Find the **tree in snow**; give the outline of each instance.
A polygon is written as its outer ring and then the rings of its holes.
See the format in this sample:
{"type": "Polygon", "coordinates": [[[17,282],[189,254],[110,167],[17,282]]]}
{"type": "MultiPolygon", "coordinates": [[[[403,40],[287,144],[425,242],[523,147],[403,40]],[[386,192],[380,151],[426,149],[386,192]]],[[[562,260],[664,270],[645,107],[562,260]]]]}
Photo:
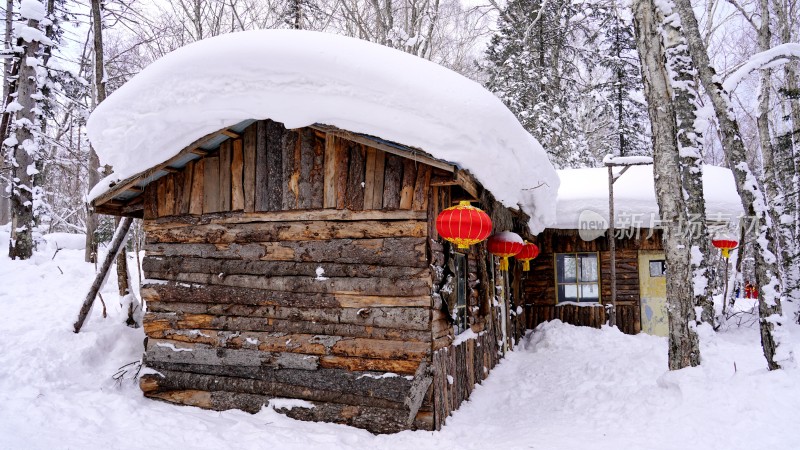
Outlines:
{"type": "Polygon", "coordinates": [[[639,60],[635,45],[633,25],[628,11],[615,1],[606,7],[597,7],[593,15],[596,21],[598,66],[607,70],[609,74],[595,87],[601,94],[607,109],[606,114],[616,119],[609,122],[609,133],[614,139],[610,139],[605,154],[616,154],[620,156],[650,155],[649,140],[646,131],[647,114],[645,105],[636,97],[643,89],[639,66],[639,60]]]}
{"type": "Polygon", "coordinates": [[[667,273],[667,305],[669,332],[668,341],[668,366],[672,370],[701,364],[698,337],[694,327],[695,313],[691,266],[691,244],[681,225],[687,224],[688,216],[683,191],[680,153],[678,143],[678,129],[675,106],[671,93],[672,80],[668,75],[666,64],[666,52],[661,34],[662,17],[652,0],[636,0],[633,4],[638,49],[642,63],[642,72],[653,134],[653,154],[655,185],[660,218],[664,225],[663,238],[666,260],[669,269],[667,273]]]}
{"type": "Polygon", "coordinates": [[[685,39],[682,34],[680,21],[673,10],[671,2],[658,2],[657,16],[661,24],[664,50],[665,64],[669,80],[668,86],[675,114],[676,137],[680,160],[681,182],[683,187],[688,223],[686,227],[691,247],[691,262],[692,276],[690,280],[694,287],[694,303],[699,309],[696,319],[714,326],[715,322],[710,280],[711,270],[708,259],[710,255],[710,237],[707,225],[702,175],[703,171],[703,139],[701,126],[703,122],[698,115],[700,107],[700,96],[695,76],[696,72],[685,39]]]}
{"type": "Polygon", "coordinates": [[[19,11],[21,19],[16,25],[14,35],[17,39],[17,45],[14,50],[17,55],[17,79],[13,88],[12,101],[6,105],[5,111],[8,115],[7,133],[3,144],[7,149],[9,164],[12,168],[11,189],[11,240],[9,246],[9,257],[26,259],[31,257],[34,248],[33,230],[37,222],[37,218],[43,207],[43,193],[39,177],[44,157],[44,147],[41,129],[45,95],[42,90],[46,87],[47,75],[44,58],[53,42],[45,33],[45,28],[52,25],[52,21],[45,16],[47,12],[43,4],[34,0],[23,0],[19,11]]]}
{"type": "Polygon", "coordinates": [[[607,154],[628,155],[649,154],[646,113],[640,96],[641,88],[638,57],[635,51],[629,13],[613,1],[585,2],[542,1],[532,2],[518,0],[509,2],[499,13],[498,30],[492,38],[482,67],[486,86],[502,99],[527,130],[541,142],[557,167],[594,166],[607,154]]]}
{"type": "Polygon", "coordinates": [[[729,94],[720,81],[709,59],[707,46],[700,33],[698,24],[690,0],[675,0],[675,4],[694,65],[697,69],[699,77],[713,107],[722,137],[722,143],[729,165],[733,172],[739,194],[741,198],[744,211],[755,221],[758,234],[754,250],[757,283],[759,287],[759,309],[762,346],[770,370],[780,368],[780,360],[790,358],[789,348],[781,348],[779,336],[783,320],[781,301],[782,283],[780,278],[774,235],[775,229],[768,211],[766,199],[761,185],[746,159],[746,150],[739,130],[739,126],[731,107],[729,94]]]}
{"type": "Polygon", "coordinates": [[[575,103],[573,99],[578,88],[575,82],[575,67],[573,63],[577,57],[573,47],[569,45],[568,38],[576,32],[571,19],[577,12],[568,1],[537,1],[511,0],[501,12],[498,21],[498,31],[491,39],[483,69],[486,75],[486,87],[497,95],[516,116],[524,127],[540,141],[556,167],[568,167],[595,164],[589,154],[586,140],[571,116],[571,108],[575,103]]]}

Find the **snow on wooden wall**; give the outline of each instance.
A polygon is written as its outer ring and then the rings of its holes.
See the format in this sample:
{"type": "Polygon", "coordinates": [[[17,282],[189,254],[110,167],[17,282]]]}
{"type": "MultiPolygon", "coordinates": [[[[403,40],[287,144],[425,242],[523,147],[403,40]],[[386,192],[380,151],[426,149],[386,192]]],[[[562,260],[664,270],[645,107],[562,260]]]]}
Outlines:
{"type": "MultiPolygon", "coordinates": [[[[145,365],[158,372],[143,376],[140,387],[148,397],[207,408],[256,411],[274,398],[303,399],[309,407],[279,408],[280,412],[299,419],[345,423],[379,433],[438,428],[498,362],[502,336],[498,308],[491,303],[494,264],[483,246],[474,246],[468,253],[470,324],[478,337],[454,344],[454,331],[438,292],[449,246],[437,237],[433,221],[438,213],[458,199],[481,197],[496,224],[505,229],[525,227],[527,216],[514,216],[477,185],[438,168],[315,129],[287,130],[277,122],[259,121],[199,159],[145,187],[143,194],[147,254],[142,263],[147,279],[140,290],[147,303],[145,365]]],[[[514,338],[522,331],[510,326],[514,338]]]]}

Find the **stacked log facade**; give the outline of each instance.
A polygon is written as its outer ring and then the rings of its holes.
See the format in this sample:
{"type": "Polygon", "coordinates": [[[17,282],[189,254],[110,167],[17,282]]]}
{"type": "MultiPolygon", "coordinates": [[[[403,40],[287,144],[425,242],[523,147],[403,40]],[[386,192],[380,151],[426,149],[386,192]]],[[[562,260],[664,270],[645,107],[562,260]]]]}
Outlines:
{"type": "MultiPolygon", "coordinates": [[[[540,255],[532,262],[531,273],[524,280],[523,294],[528,328],[532,329],[542,322],[557,319],[567,323],[598,328],[607,322],[606,311],[603,306],[610,301],[611,294],[610,279],[611,265],[607,239],[604,235],[589,242],[581,238],[577,230],[546,229],[534,239],[540,249],[540,255]],[[557,253],[571,253],[574,252],[595,252],[599,253],[600,274],[601,304],[580,306],[571,304],[557,305],[555,259],[557,253]]],[[[642,229],[639,233],[617,236],[616,241],[617,309],[617,325],[624,333],[635,334],[641,331],[640,312],[640,295],[638,257],[640,250],[662,250],[661,232],[642,229]]]]}
{"type": "MultiPolygon", "coordinates": [[[[483,243],[468,251],[470,324],[475,337],[456,343],[452,323],[440,292],[452,248],[435,234],[434,220],[440,210],[465,197],[478,201],[492,214],[497,229],[524,229],[526,219],[504,208],[476,183],[459,185],[453,173],[317,129],[286,130],[280,123],[259,120],[212,151],[197,151],[202,157],[147,185],[141,196],[146,240],[142,296],[148,306],[143,325],[147,336],[144,363],[155,372],[143,376],[140,385],[147,397],[218,410],[236,408],[254,412],[277,397],[305,400],[305,407],[275,408],[297,419],[344,423],[382,434],[409,429],[437,429],[496,364],[503,351],[500,320],[494,294],[495,266],[483,243]]],[[[509,346],[523,331],[512,324],[508,336],[509,346]]]]}

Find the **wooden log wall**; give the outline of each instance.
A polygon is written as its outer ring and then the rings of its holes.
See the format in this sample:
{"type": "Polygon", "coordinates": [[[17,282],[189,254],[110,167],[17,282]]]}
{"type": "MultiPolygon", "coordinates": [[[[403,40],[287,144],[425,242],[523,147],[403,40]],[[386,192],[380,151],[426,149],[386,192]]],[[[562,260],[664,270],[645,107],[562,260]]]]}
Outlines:
{"type": "MultiPolygon", "coordinates": [[[[429,242],[432,280],[434,288],[434,310],[445,312],[432,322],[433,355],[432,364],[433,380],[432,403],[424,403],[425,408],[431,407],[436,430],[440,429],[448,417],[470,395],[475,385],[485,379],[502,356],[502,322],[508,319],[507,342],[511,348],[524,334],[524,313],[503,318],[499,305],[503,298],[495,299],[495,281],[503,279],[497,272],[499,260],[488,253],[485,242],[471,246],[469,250],[458,250],[438,236],[432,225],[429,242]],[[446,278],[455,272],[453,253],[457,251],[465,255],[467,270],[467,304],[469,331],[473,337],[463,340],[456,338],[448,306],[456,303],[455,291],[446,278]]],[[[478,185],[479,194],[477,199],[456,186],[441,186],[432,188],[429,216],[434,218],[444,209],[462,200],[471,200],[491,216],[495,231],[513,230],[524,235],[527,230],[527,217],[516,214],[504,207],[478,185]]],[[[519,290],[520,285],[519,281],[509,284],[506,295],[519,290]]],[[[521,301],[514,300],[509,310],[516,310],[515,305],[521,301]]]]}
{"type": "Polygon", "coordinates": [[[438,169],[309,129],[287,130],[273,121],[259,121],[247,129],[241,137],[228,140],[215,151],[145,188],[146,255],[142,264],[147,278],[140,291],[148,306],[143,325],[147,336],[144,363],[156,372],[142,377],[141,388],[148,397],[207,408],[257,411],[272,398],[295,398],[309,401],[314,407],[279,410],[294,418],[344,423],[382,434],[409,429],[433,429],[433,324],[447,322],[444,313],[433,304],[429,246],[431,181],[438,169]]]}
{"type": "Polygon", "coordinates": [[[463,401],[468,399],[476,384],[487,378],[490,372],[499,361],[501,357],[497,336],[490,321],[490,325],[475,338],[465,340],[457,344],[442,348],[433,354],[433,414],[436,430],[441,429],[447,417],[460,406],[463,401]]]}
{"type": "MultiPolygon", "coordinates": [[[[534,240],[540,248],[541,253],[531,264],[531,272],[525,277],[522,288],[525,304],[527,327],[531,329],[543,322],[556,319],[576,325],[598,327],[607,321],[604,308],[593,306],[561,305],[556,307],[555,254],[573,252],[599,252],[601,271],[600,277],[601,300],[606,303],[611,296],[610,279],[610,257],[607,240],[603,237],[587,242],[579,237],[577,230],[565,230],[547,229],[534,240]]],[[[617,323],[622,332],[636,335],[641,329],[638,266],[638,250],[662,250],[661,234],[657,232],[647,239],[650,230],[643,230],[640,234],[616,239],[617,255],[617,323]]]]}
{"type": "Polygon", "coordinates": [[[146,187],[144,193],[144,219],[154,219],[167,216],[194,215],[234,211],[251,212],[326,209],[358,211],[379,210],[399,210],[428,211],[430,178],[442,170],[310,128],[288,130],[279,123],[266,120],[256,122],[247,128],[241,136],[224,141],[219,148],[188,164],[182,169],[157,180],[146,187]]]}

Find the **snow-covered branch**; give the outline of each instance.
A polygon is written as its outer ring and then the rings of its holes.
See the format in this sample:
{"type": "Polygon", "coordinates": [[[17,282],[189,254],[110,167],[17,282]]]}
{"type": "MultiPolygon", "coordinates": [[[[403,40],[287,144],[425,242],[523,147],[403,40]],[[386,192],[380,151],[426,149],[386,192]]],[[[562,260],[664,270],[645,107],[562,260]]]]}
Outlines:
{"type": "Polygon", "coordinates": [[[727,77],[722,85],[727,92],[732,92],[740,83],[745,77],[754,71],[773,67],[784,64],[793,59],[800,59],[800,44],[796,43],[785,43],[754,55],[739,68],[727,77]]]}

